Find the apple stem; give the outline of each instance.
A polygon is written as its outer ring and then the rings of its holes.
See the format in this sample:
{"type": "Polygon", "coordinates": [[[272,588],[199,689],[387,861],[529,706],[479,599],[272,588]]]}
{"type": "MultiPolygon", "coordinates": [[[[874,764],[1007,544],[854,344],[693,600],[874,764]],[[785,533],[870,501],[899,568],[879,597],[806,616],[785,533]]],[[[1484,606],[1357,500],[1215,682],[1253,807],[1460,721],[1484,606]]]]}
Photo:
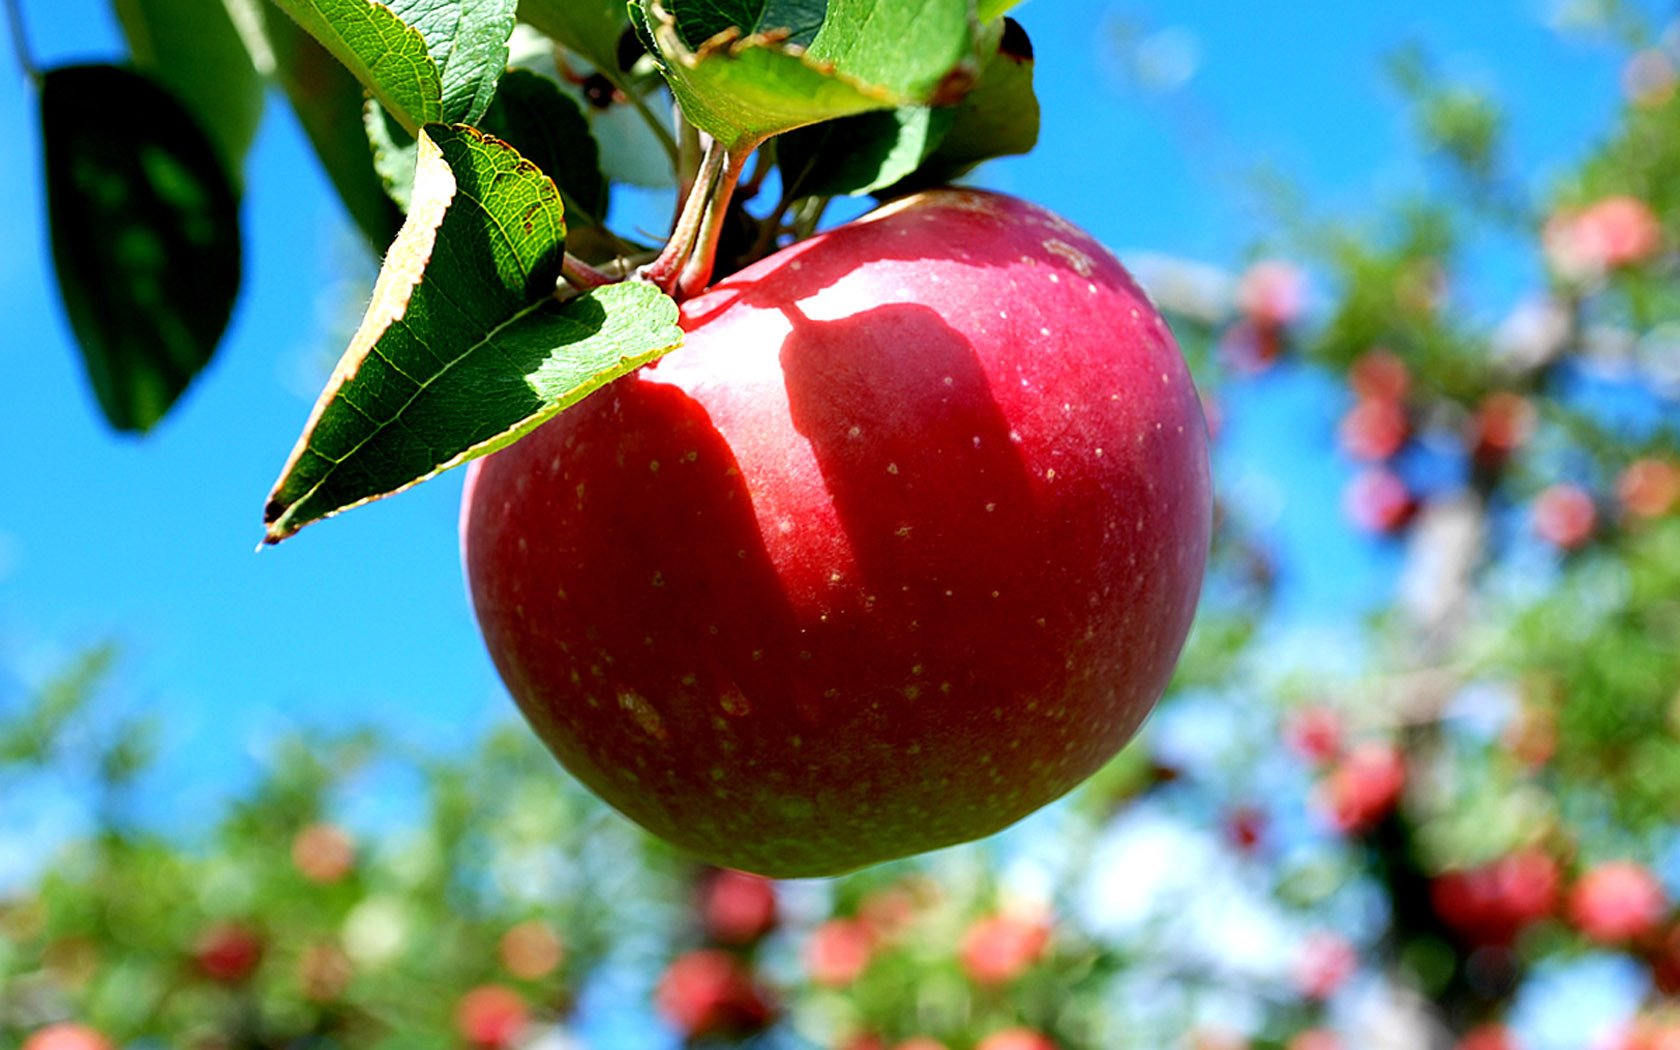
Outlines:
{"type": "Polygon", "coordinates": [[[709,282],[714,267],[716,252],[733,195],[752,150],[723,151],[723,163],[711,191],[705,195],[705,209],[695,245],[684,263],[677,280],[676,297],[680,300],[699,294],[709,282]]]}
{"type": "Polygon", "coordinates": [[[668,294],[674,294],[680,275],[694,249],[704,218],[711,189],[724,165],[724,151],[712,141],[703,153],[697,177],[683,199],[670,239],[657,257],[637,271],[637,277],[655,285],[668,294]]]}

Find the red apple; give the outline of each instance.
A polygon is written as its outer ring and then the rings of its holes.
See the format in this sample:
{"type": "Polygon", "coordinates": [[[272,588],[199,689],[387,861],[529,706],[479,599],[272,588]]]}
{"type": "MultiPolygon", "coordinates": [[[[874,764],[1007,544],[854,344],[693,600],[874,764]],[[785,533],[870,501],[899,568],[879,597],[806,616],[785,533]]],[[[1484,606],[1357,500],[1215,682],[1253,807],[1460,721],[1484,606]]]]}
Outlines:
{"type": "Polygon", "coordinates": [[[1410,370],[1403,360],[1388,350],[1378,348],[1368,351],[1352,362],[1348,374],[1348,384],[1359,399],[1378,399],[1399,402],[1404,401],[1411,388],[1410,370]]]}
{"type": "Polygon", "coordinates": [[[945,189],[908,198],[751,265],[682,307],[687,346],[593,395],[512,446],[473,464],[462,517],[465,571],[491,655],[523,712],[565,766],[609,802],[663,838],[719,865],[775,876],[822,876],[990,834],[1072,789],[1128,741],[1166,686],[1192,616],[1207,552],[1211,501],[1200,403],[1166,324],[1119,264],[1093,240],[1057,216],[1010,197],[945,189]]]}
{"type": "Polygon", "coordinates": [[[1661,885],[1645,866],[1624,861],[1603,863],[1585,872],[1572,889],[1569,900],[1569,915],[1575,926],[1589,939],[1608,944],[1637,940],[1656,930],[1667,908],[1666,895],[1661,885]]]}
{"type": "Polygon", "coordinates": [[[1495,391],[1484,398],[1478,405],[1469,425],[1468,442],[1473,462],[1483,470],[1495,470],[1504,466],[1514,452],[1525,445],[1532,436],[1536,423],[1536,409],[1526,397],[1510,391],[1495,391]]]}
{"type": "Polygon", "coordinates": [[[547,976],[559,967],[565,959],[565,944],[553,928],[544,921],[533,919],[513,925],[501,937],[498,946],[500,959],[505,969],[515,977],[525,980],[535,981],[547,976]]]}
{"type": "Polygon", "coordinates": [[[1480,1025],[1466,1033],[1457,1043],[1454,1050],[1518,1050],[1520,1044],[1509,1028],[1497,1023],[1480,1025]]]}
{"type": "Polygon", "coordinates": [[[1384,467],[1372,467],[1361,471],[1350,480],[1343,493],[1343,510],[1352,522],[1364,531],[1386,535],[1401,533],[1417,514],[1419,502],[1405,481],[1399,475],[1384,467]]]}
{"type": "Polygon", "coordinates": [[[1309,706],[1294,711],[1286,718],[1284,732],[1286,743],[1295,754],[1315,765],[1327,763],[1339,754],[1342,746],[1343,728],[1341,715],[1335,710],[1319,706],[1309,706]]]}
{"type": "Polygon", "coordinates": [[[336,883],[346,877],[355,865],[355,842],[343,828],[327,823],[316,823],[302,829],[292,840],[291,855],[295,868],[308,880],[322,884],[336,883]]]}
{"type": "Polygon", "coordinates": [[[455,1018],[457,1031],[470,1045],[494,1050],[513,1046],[525,1032],[530,1020],[528,1008],[523,997],[514,989],[500,985],[489,984],[475,987],[463,995],[456,1007],[455,1018]]]}
{"type": "Polygon", "coordinates": [[[812,981],[824,986],[841,987],[850,984],[866,969],[874,954],[874,934],[868,926],[859,919],[835,918],[826,921],[814,929],[804,948],[804,962],[812,981]]]}
{"type": "Polygon", "coordinates": [[[1596,525],[1597,511],[1591,495],[1577,486],[1569,484],[1555,484],[1542,491],[1532,506],[1532,526],[1537,535],[1547,542],[1564,550],[1575,550],[1585,545],[1592,535],[1596,525]]]}
{"type": "Polygon", "coordinates": [[[1326,931],[1318,931],[1308,936],[1301,945],[1295,964],[1295,983],[1301,994],[1311,1000],[1327,1000],[1357,971],[1358,955],[1352,944],[1340,935],[1326,931]]]}
{"type": "Polygon", "coordinates": [[[776,926],[777,918],[777,899],[773,883],[761,877],[723,868],[713,873],[701,882],[699,906],[701,922],[707,936],[716,943],[734,946],[744,946],[756,942],[776,926]]]}
{"type": "Polygon", "coordinates": [[[964,972],[978,985],[1003,985],[1021,975],[1044,955],[1051,935],[1050,925],[1041,918],[1009,914],[996,914],[979,919],[969,927],[963,937],[959,959],[964,972]]]}
{"type": "Polygon", "coordinates": [[[111,1050],[112,1044],[101,1032],[89,1026],[72,1022],[60,1022],[36,1030],[23,1042],[21,1050],[111,1050]]]}
{"type": "Polygon", "coordinates": [[[1548,220],[1543,231],[1544,248],[1548,259],[1559,273],[1572,278],[1593,276],[1609,269],[1634,266],[1647,261],[1659,253],[1663,245],[1663,231],[1660,219],[1647,203],[1636,197],[1619,195],[1604,198],[1578,210],[1561,211],[1548,220]]]}
{"type": "Polygon", "coordinates": [[[1057,1045],[1045,1035],[1032,1029],[1024,1027],[1014,1027],[994,1032],[983,1039],[976,1045],[975,1050],[1057,1050],[1057,1045]]]}
{"type": "Polygon", "coordinates": [[[1362,834],[1374,827],[1393,810],[1400,798],[1406,782],[1405,756],[1393,745],[1378,741],[1359,745],[1338,761],[1318,787],[1316,800],[1336,829],[1345,834],[1362,834]]]}
{"type": "Polygon", "coordinates": [[[1626,468],[1618,478],[1617,493],[1622,506],[1630,516],[1647,519],[1661,517],[1680,505],[1680,466],[1666,459],[1647,457],[1636,460],[1626,468]]]}
{"type": "Polygon", "coordinates": [[[742,1036],[762,1030],[773,1018],[774,1010],[753,979],[751,971],[735,956],[717,949],[702,949],[686,953],[673,961],[662,976],[654,994],[659,1012],[688,1039],[696,1040],[711,1036],[742,1036]]]}
{"type": "Polygon", "coordinates": [[[1403,448],[1410,435],[1411,427],[1406,409],[1400,401],[1384,397],[1361,397],[1343,417],[1338,430],[1339,445],[1351,458],[1367,462],[1379,462],[1392,458],[1403,448]]]}
{"type": "Polygon", "coordinates": [[[239,984],[250,978],[261,962],[264,952],[264,942],[257,933],[241,923],[233,922],[219,922],[204,931],[195,945],[193,956],[196,966],[203,975],[214,981],[225,984],[239,984]]]}
{"type": "Polygon", "coordinates": [[[1552,913],[1558,901],[1561,878],[1557,862],[1542,850],[1529,847],[1474,868],[1448,870],[1431,883],[1430,898],[1441,919],[1475,945],[1508,945],[1527,927],[1552,913]]]}

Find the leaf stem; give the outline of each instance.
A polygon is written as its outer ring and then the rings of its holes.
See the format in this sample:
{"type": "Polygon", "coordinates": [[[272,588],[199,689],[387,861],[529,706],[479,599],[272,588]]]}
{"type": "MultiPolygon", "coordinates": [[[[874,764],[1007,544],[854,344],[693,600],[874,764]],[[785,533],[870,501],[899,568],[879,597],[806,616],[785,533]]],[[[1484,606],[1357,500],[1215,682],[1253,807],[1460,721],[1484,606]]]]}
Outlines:
{"type": "Polygon", "coordinates": [[[21,0],[4,0],[10,34],[12,39],[15,58],[21,70],[38,90],[42,86],[43,74],[32,54],[21,9],[21,0]]]}

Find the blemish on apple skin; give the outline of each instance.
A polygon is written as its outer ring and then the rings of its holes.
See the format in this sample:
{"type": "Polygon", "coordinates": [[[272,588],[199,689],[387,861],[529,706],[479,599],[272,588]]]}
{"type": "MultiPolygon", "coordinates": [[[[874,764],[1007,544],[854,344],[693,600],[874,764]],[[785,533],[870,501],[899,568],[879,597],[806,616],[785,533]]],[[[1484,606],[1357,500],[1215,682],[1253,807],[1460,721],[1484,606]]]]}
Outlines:
{"type": "Polygon", "coordinates": [[[619,706],[630,714],[640,728],[649,735],[663,742],[668,739],[668,734],[659,715],[644,698],[631,689],[621,689],[618,693],[619,706]]]}
{"type": "Polygon", "coordinates": [[[895,475],[899,474],[899,469],[896,463],[889,463],[886,468],[886,472],[891,475],[895,475]]]}

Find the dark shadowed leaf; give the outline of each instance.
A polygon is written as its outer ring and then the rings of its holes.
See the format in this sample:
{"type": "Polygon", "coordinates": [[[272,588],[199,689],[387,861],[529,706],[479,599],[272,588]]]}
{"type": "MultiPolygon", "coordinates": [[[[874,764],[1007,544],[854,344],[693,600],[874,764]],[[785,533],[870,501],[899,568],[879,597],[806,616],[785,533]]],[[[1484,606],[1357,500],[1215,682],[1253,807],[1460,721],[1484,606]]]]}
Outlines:
{"type": "Polygon", "coordinates": [[[262,39],[261,12],[248,0],[112,0],[112,5],[127,40],[135,66],[161,82],[188,106],[217,145],[236,183],[246,154],[260,122],[263,106],[263,83],[252,53],[256,48],[265,66],[268,62],[267,45],[262,39]]]}
{"type": "Polygon", "coordinates": [[[265,3],[265,29],[275,56],[277,77],[327,175],[355,224],[375,250],[382,252],[399,229],[403,216],[387,195],[373,163],[362,121],[364,92],[360,82],[321,45],[292,20],[265,3]]]}
{"type": "Polygon", "coordinates": [[[776,153],[787,198],[863,194],[894,184],[919,169],[951,125],[953,113],[949,108],[908,107],[864,114],[793,130],[777,139],[776,153]]]}
{"type": "Polygon", "coordinates": [[[236,194],[216,148],[183,105],[149,77],[120,67],[95,65],[59,68],[44,75],[41,94],[50,235],[60,291],[96,397],[112,427],[143,432],[158,422],[212,356],[228,322],[240,285],[241,257],[236,194]]]}
{"type": "Polygon", "coordinates": [[[660,356],[681,343],[674,302],[648,284],[611,285],[560,305],[553,295],[562,268],[565,228],[560,194],[550,179],[508,145],[465,126],[430,125],[421,132],[411,212],[387,257],[367,314],[326,388],[264,511],[268,542],[277,542],[314,520],[403,489],[441,471],[510,443],[598,387],[660,356]]]}

